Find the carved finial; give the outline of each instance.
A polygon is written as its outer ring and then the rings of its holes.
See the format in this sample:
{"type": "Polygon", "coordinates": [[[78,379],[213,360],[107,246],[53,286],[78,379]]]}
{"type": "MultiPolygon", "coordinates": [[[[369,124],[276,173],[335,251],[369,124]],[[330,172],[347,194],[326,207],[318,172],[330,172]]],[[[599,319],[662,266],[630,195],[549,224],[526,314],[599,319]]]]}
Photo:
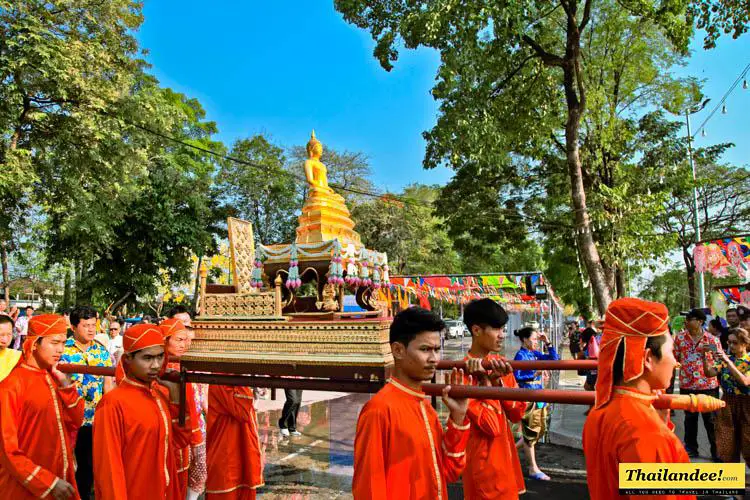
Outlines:
{"type": "Polygon", "coordinates": [[[674,410],[681,410],[693,412],[712,412],[725,407],[726,403],[722,400],[707,395],[701,394],[699,395],[661,395],[654,403],[654,407],[660,409],[664,409],[668,408],[674,410]]]}
{"type": "Polygon", "coordinates": [[[199,269],[199,273],[201,277],[206,277],[207,275],[207,266],[205,262],[206,261],[202,261],[199,269]]]}

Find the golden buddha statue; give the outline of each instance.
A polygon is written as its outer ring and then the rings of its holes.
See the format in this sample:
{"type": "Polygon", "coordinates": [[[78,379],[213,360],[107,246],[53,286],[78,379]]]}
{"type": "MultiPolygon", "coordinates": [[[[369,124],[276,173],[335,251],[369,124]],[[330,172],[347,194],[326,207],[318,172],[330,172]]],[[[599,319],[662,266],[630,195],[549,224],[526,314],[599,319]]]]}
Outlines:
{"type": "Polygon", "coordinates": [[[314,130],[313,130],[309,141],[306,146],[308,157],[304,164],[304,168],[307,181],[311,189],[332,192],[332,189],[328,186],[327,175],[327,170],[325,166],[320,160],[323,150],[322,144],[316,139],[314,130]]]}
{"type": "Polygon", "coordinates": [[[354,229],[355,224],[351,219],[350,214],[343,197],[336,193],[328,184],[326,167],[320,160],[323,150],[322,144],[317,140],[313,131],[306,147],[308,158],[304,164],[305,174],[309,189],[301,214],[298,218],[297,236],[295,242],[299,244],[320,243],[336,239],[343,245],[352,244],[358,249],[361,245],[361,237],[354,229]]]}

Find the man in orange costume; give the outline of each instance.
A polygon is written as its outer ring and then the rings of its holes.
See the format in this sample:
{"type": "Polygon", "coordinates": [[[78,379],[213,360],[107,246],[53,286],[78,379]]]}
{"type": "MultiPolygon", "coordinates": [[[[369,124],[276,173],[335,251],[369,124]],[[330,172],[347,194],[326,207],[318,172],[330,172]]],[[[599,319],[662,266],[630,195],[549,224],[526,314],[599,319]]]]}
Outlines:
{"type": "Polygon", "coordinates": [[[62,316],[49,314],[32,317],[29,321],[27,337],[23,345],[23,355],[16,366],[0,385],[0,426],[1,430],[0,463],[0,496],[15,500],[48,497],[56,499],[80,499],[76,486],[72,444],[74,435],[83,422],[84,402],[71,380],[55,368],[63,352],[66,338],[66,322],[62,316]]]}
{"type": "MultiPolygon", "coordinates": [[[[199,424],[199,418],[196,406],[194,402],[194,385],[189,383],[186,386],[186,406],[190,424],[190,441],[185,447],[175,448],[175,457],[177,470],[176,485],[179,490],[179,499],[186,498],[188,486],[188,474],[194,449],[204,444],[203,436],[199,424]]],[[[165,344],[167,355],[170,359],[167,363],[167,368],[179,371],[180,367],[179,359],[186,353],[190,344],[189,333],[183,322],[175,318],[170,318],[162,321],[159,325],[165,344]]]]}
{"type": "Polygon", "coordinates": [[[235,387],[213,385],[209,386],[209,406],[207,430],[207,455],[208,475],[206,485],[206,500],[251,500],[256,498],[256,489],[263,485],[263,466],[259,440],[257,419],[253,403],[253,389],[246,387],[235,387]]]}
{"type": "MultiPolygon", "coordinates": [[[[421,384],[432,379],[440,357],[441,333],[445,328],[445,323],[430,311],[415,307],[401,312],[394,319],[390,328],[390,342],[394,360],[393,377],[363,408],[358,420],[354,445],[354,474],[352,488],[354,499],[426,499],[447,500],[447,483],[457,480],[465,466],[465,450],[469,435],[470,422],[466,417],[468,400],[448,397],[449,385],[443,393],[442,398],[450,413],[446,432],[442,428],[437,415],[421,388],[421,384]]],[[[460,384],[463,379],[463,371],[454,370],[450,378],[451,384],[460,384]]],[[[470,385],[472,380],[470,375],[467,380],[470,385]]]]}
{"type": "MultiPolygon", "coordinates": [[[[480,400],[469,401],[468,413],[471,429],[467,449],[466,468],[463,474],[464,497],[468,499],[516,499],[526,491],[520,462],[513,434],[508,421],[519,422],[525,413],[526,403],[518,401],[480,400]]],[[[472,336],[472,345],[465,359],[468,372],[478,377],[478,383],[485,386],[518,387],[510,364],[497,354],[503,347],[504,329],[509,317],[502,307],[491,299],[481,299],[470,302],[464,309],[464,321],[472,336]],[[492,363],[492,369],[488,374],[481,365],[486,358],[492,363]]]]}
{"type": "Polygon", "coordinates": [[[188,445],[190,436],[189,421],[184,428],[174,425],[178,417],[178,384],[159,379],[165,368],[165,354],[163,337],[159,327],[148,324],[141,324],[128,328],[123,339],[123,354],[116,370],[117,388],[104,395],[96,410],[93,432],[95,484],[95,496],[97,500],[157,499],[182,500],[176,481],[175,449],[188,445]]]}
{"type": "MultiPolygon", "coordinates": [[[[583,446],[586,459],[588,484],[591,500],[608,500],[627,497],[619,495],[618,463],[689,463],[689,459],[681,442],[673,432],[674,426],[670,421],[668,410],[660,413],[652,405],[656,392],[668,387],[677,362],[674,356],[672,338],[668,330],[668,310],[663,304],[632,298],[622,298],[611,303],[606,312],[599,360],[595,407],[589,414],[583,430],[583,446]]],[[[695,496],[657,496],[663,499],[691,499],[695,496]]],[[[643,499],[648,497],[639,496],[634,498],[643,499]]]]}

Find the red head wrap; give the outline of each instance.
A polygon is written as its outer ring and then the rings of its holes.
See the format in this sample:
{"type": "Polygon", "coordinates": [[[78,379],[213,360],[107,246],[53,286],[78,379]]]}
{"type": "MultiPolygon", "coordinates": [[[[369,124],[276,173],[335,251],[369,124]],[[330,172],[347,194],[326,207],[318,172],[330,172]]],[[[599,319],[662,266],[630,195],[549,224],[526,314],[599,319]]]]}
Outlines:
{"type": "MultiPolygon", "coordinates": [[[[164,341],[161,331],[157,326],[150,324],[138,324],[127,329],[123,337],[123,350],[125,354],[136,352],[143,349],[155,346],[164,346],[164,341]]],[[[117,366],[115,375],[118,385],[125,376],[127,367],[124,354],[117,366]]],[[[163,368],[166,369],[166,361],[163,368]]]]}
{"type": "Polygon", "coordinates": [[[24,357],[28,358],[31,354],[31,349],[34,344],[40,337],[44,337],[61,334],[65,335],[67,332],[67,324],[63,316],[54,314],[45,314],[36,316],[29,319],[27,336],[23,346],[24,357]]]}
{"type": "Polygon", "coordinates": [[[613,301],[609,306],[605,316],[598,367],[598,377],[596,385],[596,408],[604,407],[610,400],[614,383],[613,376],[613,367],[618,347],[624,342],[623,382],[629,382],[641,376],[644,370],[645,351],[648,338],[667,334],[669,317],[667,308],[664,304],[633,298],[623,298],[613,301]]]}
{"type": "Polygon", "coordinates": [[[163,321],[159,324],[159,328],[165,341],[171,336],[176,334],[182,331],[186,331],[186,328],[183,322],[174,318],[170,318],[163,321]]]}

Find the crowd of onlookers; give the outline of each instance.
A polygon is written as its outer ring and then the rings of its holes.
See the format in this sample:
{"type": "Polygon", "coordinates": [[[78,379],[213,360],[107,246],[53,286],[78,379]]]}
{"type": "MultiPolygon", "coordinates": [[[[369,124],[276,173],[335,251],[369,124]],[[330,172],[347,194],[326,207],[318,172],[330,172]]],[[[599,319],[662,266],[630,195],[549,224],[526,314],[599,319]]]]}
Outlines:
{"type": "MultiPolygon", "coordinates": [[[[679,364],[668,391],[672,393],[676,384],[680,394],[703,394],[722,399],[727,405],[719,411],[706,413],[684,412],[684,444],[689,456],[694,458],[699,456],[698,434],[700,417],[706,432],[710,456],[715,462],[738,462],[741,456],[750,463],[750,308],[741,305],[727,310],[725,319],[717,316],[709,318],[703,309],[692,309],[684,315],[684,329],[672,333],[674,342],[674,355],[679,364]]],[[[576,359],[598,359],[600,336],[596,321],[590,321],[582,330],[576,322],[568,322],[567,335],[571,355],[576,359]]],[[[596,370],[580,370],[579,374],[586,377],[584,385],[585,390],[593,390],[596,383],[596,370]]]]}

